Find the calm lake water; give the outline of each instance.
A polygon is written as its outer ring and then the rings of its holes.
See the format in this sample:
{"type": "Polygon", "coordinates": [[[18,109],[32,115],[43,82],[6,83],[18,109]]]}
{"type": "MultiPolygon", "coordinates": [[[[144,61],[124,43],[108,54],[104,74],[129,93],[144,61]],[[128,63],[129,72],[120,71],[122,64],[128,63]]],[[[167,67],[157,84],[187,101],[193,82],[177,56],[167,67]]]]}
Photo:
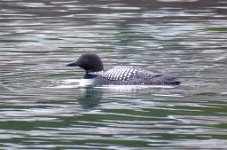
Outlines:
{"type": "Polygon", "coordinates": [[[227,145],[227,29],[227,1],[223,0],[136,0],[66,0],[62,1],[56,0],[1,0],[0,5],[0,116],[0,149],[95,149],[116,150],[163,149],[200,149],[209,150],[226,149],[227,145]],[[181,86],[171,87],[109,87],[78,88],[73,80],[81,78],[84,72],[78,68],[67,68],[65,65],[79,57],[83,53],[97,53],[102,58],[106,69],[119,65],[135,65],[151,71],[161,73],[166,72],[178,77],[182,82],[181,86]]]}

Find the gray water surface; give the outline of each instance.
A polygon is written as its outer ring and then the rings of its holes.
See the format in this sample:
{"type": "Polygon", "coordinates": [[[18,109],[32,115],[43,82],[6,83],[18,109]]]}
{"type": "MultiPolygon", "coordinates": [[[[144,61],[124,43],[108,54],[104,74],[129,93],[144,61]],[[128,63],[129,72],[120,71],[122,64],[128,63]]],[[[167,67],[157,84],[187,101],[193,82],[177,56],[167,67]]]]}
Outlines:
{"type": "Polygon", "coordinates": [[[140,0],[136,1],[130,0],[66,0],[62,1],[54,0],[1,0],[0,5],[0,117],[0,149],[107,149],[111,150],[164,149],[226,149],[227,141],[227,76],[227,2],[223,0],[216,1],[212,0],[140,0]],[[117,65],[133,65],[141,67],[147,70],[159,73],[168,73],[178,77],[182,82],[181,86],[171,87],[166,86],[145,88],[141,87],[108,87],[78,88],[73,81],[82,77],[84,73],[80,68],[66,68],[66,64],[78,58],[83,53],[97,53],[102,59],[106,70],[117,65]]]}

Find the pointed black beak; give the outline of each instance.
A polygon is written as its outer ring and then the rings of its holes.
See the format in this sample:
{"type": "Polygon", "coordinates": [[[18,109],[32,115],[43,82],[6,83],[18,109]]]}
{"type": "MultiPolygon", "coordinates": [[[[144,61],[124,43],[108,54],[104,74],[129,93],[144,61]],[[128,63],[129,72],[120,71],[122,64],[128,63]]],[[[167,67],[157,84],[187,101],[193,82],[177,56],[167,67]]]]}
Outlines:
{"type": "Polygon", "coordinates": [[[76,61],[77,62],[73,62],[66,65],[66,66],[70,67],[79,66],[78,62],[76,61]]]}

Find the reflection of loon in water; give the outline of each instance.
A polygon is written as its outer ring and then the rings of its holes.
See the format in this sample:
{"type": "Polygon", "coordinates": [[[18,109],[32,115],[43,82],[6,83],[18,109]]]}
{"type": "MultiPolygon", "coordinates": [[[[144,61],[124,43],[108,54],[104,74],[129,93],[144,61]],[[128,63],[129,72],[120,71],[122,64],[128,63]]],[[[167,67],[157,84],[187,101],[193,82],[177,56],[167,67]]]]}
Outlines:
{"type": "Polygon", "coordinates": [[[178,85],[181,83],[174,77],[162,74],[155,74],[149,71],[133,66],[117,66],[107,71],[104,71],[103,65],[101,59],[95,54],[83,54],[77,61],[69,64],[66,66],[78,66],[84,69],[86,72],[82,81],[85,81],[84,85],[178,85]],[[85,79],[89,79],[90,80],[85,80],[85,79]]]}
{"type": "Polygon", "coordinates": [[[88,109],[93,108],[97,106],[98,106],[99,103],[102,97],[102,92],[101,90],[90,87],[86,87],[86,88],[81,89],[83,88],[78,89],[81,91],[79,92],[82,92],[80,97],[78,99],[79,103],[84,109],[88,109]]]}
{"type": "MultiPolygon", "coordinates": [[[[135,98],[136,95],[140,96],[142,92],[142,95],[152,95],[158,91],[159,92],[164,90],[161,89],[169,89],[166,91],[171,91],[171,89],[175,89],[175,87],[173,86],[142,86],[136,85],[138,86],[128,85],[112,85],[114,86],[110,86],[90,87],[86,87],[72,86],[78,88],[73,88],[72,90],[77,96],[78,101],[80,105],[81,105],[83,109],[94,109],[96,106],[97,108],[102,100],[102,102],[110,99],[109,98],[117,97],[121,96],[124,99],[128,99],[135,98]]],[[[172,95],[175,96],[177,95],[172,95]]]]}

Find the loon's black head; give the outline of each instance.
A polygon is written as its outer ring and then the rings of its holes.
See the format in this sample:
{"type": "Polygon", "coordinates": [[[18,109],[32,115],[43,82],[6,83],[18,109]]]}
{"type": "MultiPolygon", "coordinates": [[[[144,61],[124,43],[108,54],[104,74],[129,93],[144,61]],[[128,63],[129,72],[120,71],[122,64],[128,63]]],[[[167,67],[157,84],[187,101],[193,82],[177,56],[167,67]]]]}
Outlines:
{"type": "Polygon", "coordinates": [[[78,60],[69,64],[66,65],[69,66],[78,66],[82,68],[86,71],[86,73],[90,72],[94,72],[103,71],[104,68],[103,67],[102,61],[101,61],[100,57],[95,54],[84,54],[80,56],[78,60]]]}

